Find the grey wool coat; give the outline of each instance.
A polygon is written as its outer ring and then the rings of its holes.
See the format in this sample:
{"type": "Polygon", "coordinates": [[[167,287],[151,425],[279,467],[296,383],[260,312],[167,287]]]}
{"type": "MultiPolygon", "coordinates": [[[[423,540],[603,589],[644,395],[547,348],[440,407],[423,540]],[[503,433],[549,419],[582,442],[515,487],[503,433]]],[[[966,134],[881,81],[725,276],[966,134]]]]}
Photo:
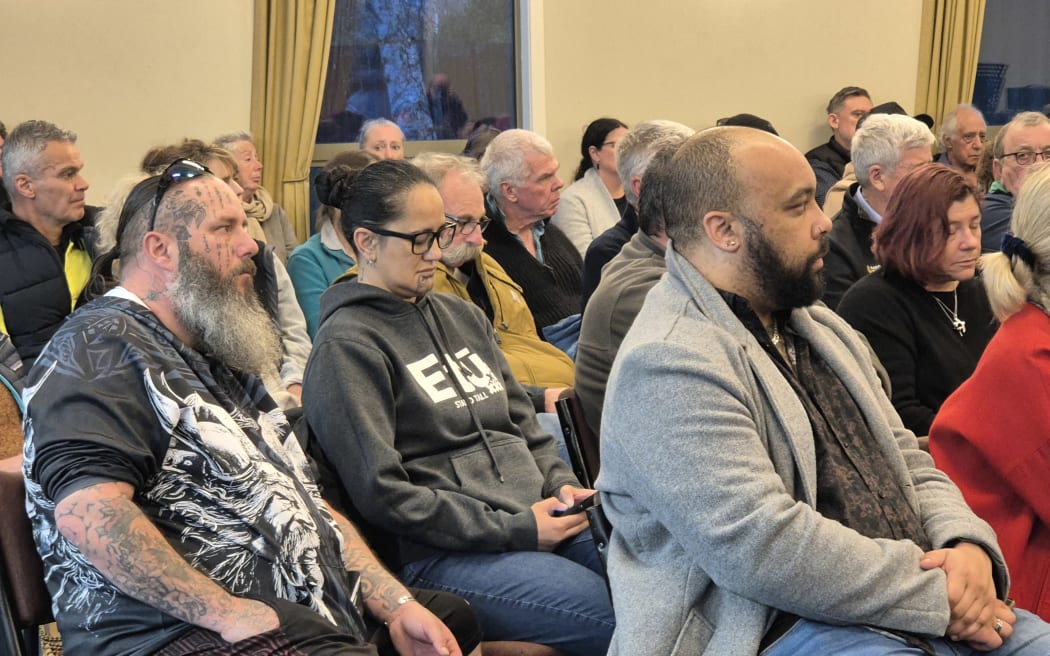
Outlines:
{"type": "MultiPolygon", "coordinates": [[[[944,571],[919,569],[923,551],[911,541],[868,538],[816,512],[816,464],[810,423],[801,402],[765,352],[716,291],[688,261],[668,247],[666,276],[653,288],[621,348],[611,372],[602,419],[601,473],[597,485],[614,532],[610,547],[609,570],[617,623],[609,655],[754,655],[777,609],[831,624],[863,624],[936,636],[944,635],[950,618],[944,571]]],[[[992,529],[968,509],[957,488],[918,447],[915,436],[905,429],[879,384],[867,348],[847,324],[822,305],[793,310],[789,322],[837,374],[853,396],[935,549],[959,539],[981,544],[992,556],[997,591],[1005,597],[1008,575],[992,529]]]]}

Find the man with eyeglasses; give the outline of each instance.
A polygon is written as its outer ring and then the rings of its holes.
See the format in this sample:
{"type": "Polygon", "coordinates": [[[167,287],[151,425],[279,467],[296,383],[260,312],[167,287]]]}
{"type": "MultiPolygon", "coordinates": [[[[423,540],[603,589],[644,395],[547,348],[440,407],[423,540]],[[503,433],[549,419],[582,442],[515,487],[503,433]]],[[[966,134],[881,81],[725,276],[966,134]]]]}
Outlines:
{"type": "Polygon", "coordinates": [[[322,501],[313,471],[284,414],[267,393],[258,374],[279,354],[279,340],[253,288],[255,242],[246,231],[247,216],[233,189],[198,163],[182,159],[132,188],[119,216],[114,249],[100,259],[100,269],[120,258],[119,286],[77,310],[45,347],[26,381],[26,478],[28,509],[67,654],[74,656],[274,655],[394,654],[461,654],[449,626],[456,626],[465,651],[481,637],[472,613],[463,601],[449,594],[409,591],[379,563],[351,523],[322,501]],[[355,576],[355,571],[367,615],[355,602],[355,576]]]}
{"type": "Polygon", "coordinates": [[[10,199],[10,211],[0,208],[0,331],[9,336],[26,368],[32,363],[51,336],[81,300],[80,296],[89,278],[94,247],[94,208],[88,211],[84,195],[90,185],[81,173],[84,166],[74,133],[46,121],[32,120],[15,126],[4,143],[2,157],[3,184],[10,199]]]}
{"type": "Polygon", "coordinates": [[[532,398],[538,413],[555,413],[554,403],[562,390],[572,385],[574,373],[572,360],[561,350],[540,339],[531,310],[525,300],[522,289],[491,256],[484,252],[484,233],[491,220],[485,214],[484,193],[485,179],[475,159],[439,153],[423,153],[411,161],[435,183],[444,202],[447,218],[458,226],[451,246],[444,248],[434,283],[434,291],[454,294],[479,306],[493,324],[501,350],[518,381],[524,385],[532,398]]]}
{"type": "Polygon", "coordinates": [[[987,141],[987,128],[982,113],[970,104],[960,104],[951,110],[943,120],[939,136],[942,150],[936,161],[959,170],[975,188],[976,186],[976,168],[987,141]]]}
{"type": "Polygon", "coordinates": [[[1037,111],[1019,113],[999,131],[993,144],[993,173],[994,181],[984,198],[982,205],[982,248],[984,252],[998,251],[1004,234],[1008,232],[1016,195],[1035,164],[1050,161],[1050,118],[1037,111]]]}

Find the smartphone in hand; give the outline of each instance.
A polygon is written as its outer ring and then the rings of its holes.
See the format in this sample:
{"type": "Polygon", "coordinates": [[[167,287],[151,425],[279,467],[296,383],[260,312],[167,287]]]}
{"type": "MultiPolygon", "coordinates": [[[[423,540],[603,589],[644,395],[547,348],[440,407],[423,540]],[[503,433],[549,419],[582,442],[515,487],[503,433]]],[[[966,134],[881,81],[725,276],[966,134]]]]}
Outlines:
{"type": "Polygon", "coordinates": [[[577,504],[570,506],[563,510],[554,509],[551,514],[554,517],[560,517],[582,513],[588,508],[594,505],[597,496],[597,492],[577,504]]]}

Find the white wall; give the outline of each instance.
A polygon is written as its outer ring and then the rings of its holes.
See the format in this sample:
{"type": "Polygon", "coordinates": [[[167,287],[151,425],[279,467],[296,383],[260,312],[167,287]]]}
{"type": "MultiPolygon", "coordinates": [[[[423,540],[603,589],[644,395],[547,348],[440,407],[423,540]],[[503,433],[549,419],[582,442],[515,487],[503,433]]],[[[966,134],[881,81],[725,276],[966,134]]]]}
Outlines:
{"type": "Polygon", "coordinates": [[[175,2],[151,0],[0,0],[0,118],[9,128],[26,119],[45,119],[77,132],[89,188],[88,203],[102,204],[115,181],[136,169],[147,148],[191,136],[208,140],[223,132],[249,128],[253,0],[182,0],[175,2]]]}
{"type": "Polygon", "coordinates": [[[911,112],[915,99],[921,3],[914,0],[879,0],[878,6],[825,0],[531,0],[542,5],[545,89],[536,94],[545,104],[543,130],[559,154],[563,178],[568,180],[579,161],[579,142],[586,124],[600,116],[612,116],[631,124],[651,118],[670,118],[697,128],[712,126],[716,119],[745,111],[770,119],[780,134],[804,151],[829,138],[824,109],[830,96],[842,86],[857,85],[867,88],[876,103],[894,99],[911,112]]]}

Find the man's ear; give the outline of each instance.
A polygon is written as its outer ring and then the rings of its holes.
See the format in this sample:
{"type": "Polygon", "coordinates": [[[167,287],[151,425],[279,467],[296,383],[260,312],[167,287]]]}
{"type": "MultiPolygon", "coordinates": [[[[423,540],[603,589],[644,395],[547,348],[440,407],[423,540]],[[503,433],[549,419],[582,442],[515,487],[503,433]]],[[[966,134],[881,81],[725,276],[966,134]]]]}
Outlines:
{"type": "Polygon", "coordinates": [[[499,184],[500,191],[504,197],[509,202],[517,202],[518,199],[515,186],[511,183],[507,181],[504,181],[499,184]]]}
{"type": "Polygon", "coordinates": [[[143,236],[141,257],[155,266],[164,270],[173,272],[178,270],[179,262],[179,251],[178,244],[173,236],[156,231],[150,231],[143,236]]]}
{"type": "Polygon", "coordinates": [[[873,164],[868,168],[869,185],[873,188],[879,191],[885,191],[886,187],[886,172],[880,164],[873,164]]]}
{"type": "Polygon", "coordinates": [[[641,185],[642,181],[642,176],[632,176],[630,183],[631,188],[635,198],[640,198],[641,185]]]}
{"type": "Polygon", "coordinates": [[[992,162],[992,169],[993,179],[998,182],[1002,183],[1002,172],[1003,174],[1002,165],[1000,160],[993,157],[992,162]]]}
{"type": "Polygon", "coordinates": [[[837,130],[840,124],[839,117],[835,114],[829,114],[827,118],[828,124],[833,131],[837,130]]]}
{"type": "Polygon", "coordinates": [[[36,197],[35,185],[31,177],[26,174],[18,174],[15,178],[14,185],[16,193],[25,198],[31,199],[36,197]]]}
{"type": "Polygon", "coordinates": [[[716,248],[728,253],[736,252],[741,248],[743,239],[742,223],[733,213],[725,211],[711,211],[704,215],[701,221],[705,236],[716,248]]]}

